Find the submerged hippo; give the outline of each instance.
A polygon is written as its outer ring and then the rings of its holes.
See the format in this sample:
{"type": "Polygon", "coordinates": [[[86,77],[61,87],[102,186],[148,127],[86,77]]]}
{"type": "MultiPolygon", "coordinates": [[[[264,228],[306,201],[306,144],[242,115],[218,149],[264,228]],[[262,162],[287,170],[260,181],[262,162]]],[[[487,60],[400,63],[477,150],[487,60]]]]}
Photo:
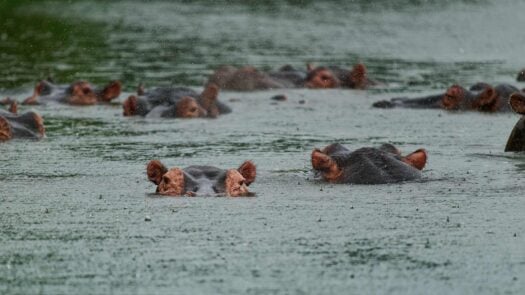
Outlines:
{"type": "Polygon", "coordinates": [[[234,197],[251,195],[247,187],[256,180],[256,166],[250,161],[245,161],[238,169],[222,169],[211,166],[190,166],[183,169],[179,168],[172,168],[168,170],[159,160],[151,160],[147,166],[147,171],[148,179],[157,185],[156,193],[163,195],[175,196],[190,195],[188,196],[203,195],[212,195],[223,194],[234,197]]]}
{"type": "Polygon", "coordinates": [[[4,141],[17,138],[38,139],[42,138],[45,134],[45,130],[42,117],[35,113],[30,111],[20,115],[11,112],[0,110],[0,141],[4,141]]]}
{"type": "Polygon", "coordinates": [[[274,89],[289,88],[341,88],[364,89],[371,85],[377,84],[376,82],[368,78],[366,67],[362,64],[357,64],[350,71],[337,66],[317,67],[308,66],[306,71],[296,69],[288,64],[276,71],[264,72],[250,66],[238,68],[231,66],[223,66],[216,70],[209,78],[208,82],[218,85],[221,89],[237,91],[248,91],[274,89]]]}
{"type": "Polygon", "coordinates": [[[230,113],[231,109],[226,105],[218,100],[218,87],[213,84],[208,84],[200,95],[190,88],[180,87],[172,87],[156,88],[146,92],[142,87],[139,87],[138,96],[133,95],[124,101],[123,106],[123,116],[136,116],[164,118],[190,118],[205,117],[214,118],[222,114],[230,113]]]}
{"type": "Polygon", "coordinates": [[[401,153],[393,145],[387,144],[383,145],[378,148],[368,147],[362,148],[352,151],[337,143],[326,146],[324,149],[314,149],[311,155],[312,168],[325,180],[332,183],[371,184],[378,184],[393,183],[417,179],[421,178],[421,171],[426,164],[427,156],[425,149],[420,149],[406,156],[401,156],[401,153]]]}
{"type": "Polygon", "coordinates": [[[93,87],[91,84],[85,81],[78,81],[66,86],[62,85],[57,85],[48,80],[42,80],[36,85],[32,96],[24,100],[23,104],[35,105],[45,103],[51,101],[73,105],[93,105],[99,103],[107,103],[116,98],[120,95],[122,86],[120,81],[113,81],[101,89],[93,87]]]}
{"type": "Polygon", "coordinates": [[[394,107],[407,108],[428,109],[437,108],[451,110],[491,112],[503,112],[511,110],[506,102],[510,94],[520,90],[509,84],[500,84],[494,87],[486,83],[478,83],[467,89],[459,85],[454,85],[448,88],[444,93],[417,98],[394,98],[390,100],[379,101],[374,103],[372,107],[383,108],[396,108],[394,107]]]}
{"type": "Polygon", "coordinates": [[[304,85],[309,88],[337,88],[364,89],[379,84],[376,80],[369,79],[367,70],[365,64],[360,63],[353,66],[351,70],[344,69],[338,66],[316,67],[308,66],[308,74],[304,85]]]}
{"type": "Polygon", "coordinates": [[[525,95],[522,93],[516,93],[512,94],[509,100],[510,107],[517,113],[523,115],[519,121],[515,125],[508,139],[505,149],[506,152],[511,152],[525,151],[525,95]]]}
{"type": "Polygon", "coordinates": [[[303,87],[306,76],[306,72],[297,70],[291,66],[285,66],[274,72],[263,72],[253,67],[249,66],[238,68],[228,65],[219,67],[209,78],[207,82],[215,84],[220,88],[225,90],[242,91],[267,90],[269,89],[292,88],[303,87]]]}

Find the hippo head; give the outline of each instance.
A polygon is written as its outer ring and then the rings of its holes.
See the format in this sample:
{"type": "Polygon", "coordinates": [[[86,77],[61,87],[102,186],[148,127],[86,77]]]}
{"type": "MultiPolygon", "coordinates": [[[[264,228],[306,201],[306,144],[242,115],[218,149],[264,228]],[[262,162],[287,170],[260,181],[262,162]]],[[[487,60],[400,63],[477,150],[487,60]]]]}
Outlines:
{"type": "Polygon", "coordinates": [[[449,110],[458,110],[462,108],[466,99],[467,90],[461,86],[459,85],[453,85],[447,89],[442,99],[441,103],[443,108],[449,110]]]}
{"type": "MultiPolygon", "coordinates": [[[[350,159],[352,153],[342,145],[337,143],[326,146],[324,149],[313,149],[311,156],[311,161],[313,169],[320,173],[324,179],[330,182],[344,182],[345,180],[344,169],[352,165],[357,166],[364,164],[362,163],[352,163],[350,159]]],[[[399,150],[392,145],[388,144],[382,146],[377,149],[380,152],[386,153],[392,155],[392,160],[400,161],[418,170],[422,170],[426,166],[427,156],[425,149],[419,149],[412,153],[406,156],[402,156],[399,150]]],[[[373,163],[374,159],[370,159],[366,162],[372,161],[373,163]]]]}
{"type": "Polygon", "coordinates": [[[245,161],[239,168],[225,170],[210,166],[191,166],[183,169],[175,168],[167,169],[159,160],[151,160],[147,166],[147,171],[148,179],[157,185],[157,193],[162,195],[177,196],[188,195],[192,196],[199,195],[225,194],[232,197],[251,195],[247,187],[255,180],[256,174],[256,166],[250,161],[245,161]]]}
{"type": "Polygon", "coordinates": [[[35,112],[27,112],[21,115],[11,114],[2,116],[0,113],[0,141],[5,141],[14,138],[26,138],[39,139],[45,136],[45,130],[43,118],[35,112]]]}
{"type": "Polygon", "coordinates": [[[509,99],[509,103],[513,111],[514,111],[519,114],[524,115],[525,115],[525,94],[516,92],[511,95],[509,99]]]}
{"type": "Polygon", "coordinates": [[[198,101],[194,98],[189,96],[185,96],[175,103],[175,116],[178,118],[194,118],[203,117],[207,116],[207,111],[203,107],[199,105],[198,101]]]}
{"type": "Polygon", "coordinates": [[[74,105],[92,105],[96,104],[98,100],[97,95],[93,89],[92,85],[85,81],[77,81],[72,84],[67,88],[66,93],[67,95],[66,100],[69,104],[74,105]]]}
{"type": "Polygon", "coordinates": [[[331,70],[325,67],[318,67],[313,69],[309,66],[308,74],[307,74],[305,86],[309,88],[335,88],[339,87],[341,83],[339,80],[331,70]]]}
{"type": "Polygon", "coordinates": [[[488,85],[485,89],[481,90],[481,92],[476,96],[472,102],[472,108],[476,109],[483,112],[496,112],[498,108],[502,102],[500,96],[494,88],[488,85]]]}
{"type": "Polygon", "coordinates": [[[517,81],[520,82],[525,82],[525,69],[523,69],[518,73],[517,77],[517,81]]]}

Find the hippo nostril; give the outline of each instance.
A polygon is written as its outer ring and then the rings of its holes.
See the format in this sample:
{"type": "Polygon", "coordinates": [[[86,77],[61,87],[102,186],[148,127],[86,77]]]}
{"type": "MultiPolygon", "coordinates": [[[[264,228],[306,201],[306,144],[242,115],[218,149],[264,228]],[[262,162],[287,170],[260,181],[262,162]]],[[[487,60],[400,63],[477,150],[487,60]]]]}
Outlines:
{"type": "Polygon", "coordinates": [[[194,107],[190,109],[190,112],[194,113],[195,112],[198,110],[196,107],[194,107]]]}
{"type": "Polygon", "coordinates": [[[164,176],[162,179],[164,183],[169,183],[170,181],[169,177],[168,176],[164,176]]]}
{"type": "Polygon", "coordinates": [[[197,186],[195,187],[194,187],[192,191],[195,193],[199,190],[199,187],[197,186]]]}

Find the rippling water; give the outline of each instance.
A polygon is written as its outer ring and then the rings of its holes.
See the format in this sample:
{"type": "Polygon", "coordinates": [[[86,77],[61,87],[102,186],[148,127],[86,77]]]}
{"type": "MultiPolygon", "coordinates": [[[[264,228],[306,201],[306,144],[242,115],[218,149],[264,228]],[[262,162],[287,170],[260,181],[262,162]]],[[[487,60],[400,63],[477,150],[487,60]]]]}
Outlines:
{"type": "Polygon", "coordinates": [[[349,65],[362,60],[369,66],[371,75],[386,82],[386,86],[368,91],[338,90],[290,90],[249,93],[222,92],[219,97],[230,104],[234,112],[214,120],[151,120],[122,117],[120,105],[75,108],[56,104],[36,108],[45,118],[48,137],[39,142],[13,141],[0,145],[0,293],[112,293],[135,294],[168,293],[317,294],[321,293],[474,294],[521,294],[525,289],[524,154],[503,153],[505,142],[519,116],[512,114],[449,113],[435,110],[372,110],[371,102],[393,96],[431,94],[453,83],[467,84],[479,81],[514,83],[516,71],[525,66],[523,51],[524,4],[519,1],[404,1],[365,1],[320,3],[315,1],[266,2],[244,1],[186,3],[122,1],[108,3],[96,1],[0,4],[0,96],[26,97],[37,80],[50,75],[61,81],[87,79],[99,83],[119,77],[129,93],[141,81],[151,86],[173,84],[194,86],[198,91],[212,69],[221,64],[250,64],[269,69],[288,63],[301,67],[308,63],[349,65]],[[370,186],[329,185],[311,180],[309,151],[335,141],[353,148],[391,142],[407,153],[423,146],[430,156],[422,181],[402,184],[370,186]],[[145,163],[156,157],[172,167],[204,163],[233,168],[249,158],[258,164],[258,178],[252,187],[256,198],[161,198],[151,194],[156,190],[145,178],[145,163]],[[269,98],[278,93],[288,95],[288,101],[276,103],[269,98]]]}

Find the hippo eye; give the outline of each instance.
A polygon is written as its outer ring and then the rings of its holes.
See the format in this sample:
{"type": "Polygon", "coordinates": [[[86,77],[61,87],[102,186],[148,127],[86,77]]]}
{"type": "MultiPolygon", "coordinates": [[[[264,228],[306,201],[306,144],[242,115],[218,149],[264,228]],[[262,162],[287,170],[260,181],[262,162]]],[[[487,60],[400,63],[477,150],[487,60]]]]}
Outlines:
{"type": "Polygon", "coordinates": [[[86,94],[90,93],[90,89],[88,88],[83,88],[82,90],[84,94],[86,94]]]}
{"type": "Polygon", "coordinates": [[[239,181],[238,185],[239,183],[239,186],[242,186],[244,184],[244,180],[240,180],[242,181],[239,181]]]}
{"type": "Polygon", "coordinates": [[[192,113],[197,111],[197,108],[196,107],[192,107],[190,110],[191,113],[192,111],[192,113]]]}
{"type": "Polygon", "coordinates": [[[165,176],[163,178],[163,182],[165,183],[169,183],[170,181],[169,177],[165,176]]]}
{"type": "Polygon", "coordinates": [[[199,187],[197,186],[195,187],[194,187],[192,191],[196,193],[199,189],[199,187]]]}

